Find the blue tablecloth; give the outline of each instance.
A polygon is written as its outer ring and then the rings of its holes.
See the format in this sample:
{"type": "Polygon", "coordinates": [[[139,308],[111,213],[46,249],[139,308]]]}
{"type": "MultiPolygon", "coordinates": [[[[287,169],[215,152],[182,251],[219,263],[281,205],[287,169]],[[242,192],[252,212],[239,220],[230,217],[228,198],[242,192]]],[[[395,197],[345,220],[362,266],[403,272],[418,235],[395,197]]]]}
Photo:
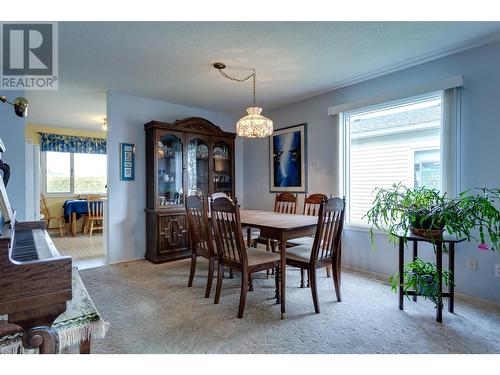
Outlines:
{"type": "Polygon", "coordinates": [[[76,218],[79,219],[81,215],[84,215],[88,213],[88,209],[87,200],[66,200],[63,206],[65,221],[68,222],[72,213],[76,213],[76,218]]]}

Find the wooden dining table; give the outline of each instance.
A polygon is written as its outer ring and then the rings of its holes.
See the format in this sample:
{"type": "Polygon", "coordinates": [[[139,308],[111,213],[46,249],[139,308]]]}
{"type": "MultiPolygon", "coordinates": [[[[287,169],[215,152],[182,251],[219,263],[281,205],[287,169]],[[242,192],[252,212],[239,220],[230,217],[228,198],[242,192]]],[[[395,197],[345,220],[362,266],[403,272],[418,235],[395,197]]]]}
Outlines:
{"type": "Polygon", "coordinates": [[[263,237],[277,240],[279,244],[280,255],[281,259],[280,286],[281,312],[281,319],[286,319],[286,244],[288,240],[301,237],[315,234],[318,220],[318,216],[313,216],[293,214],[285,214],[259,210],[249,210],[241,209],[240,216],[242,225],[260,229],[260,235],[263,237]]]}

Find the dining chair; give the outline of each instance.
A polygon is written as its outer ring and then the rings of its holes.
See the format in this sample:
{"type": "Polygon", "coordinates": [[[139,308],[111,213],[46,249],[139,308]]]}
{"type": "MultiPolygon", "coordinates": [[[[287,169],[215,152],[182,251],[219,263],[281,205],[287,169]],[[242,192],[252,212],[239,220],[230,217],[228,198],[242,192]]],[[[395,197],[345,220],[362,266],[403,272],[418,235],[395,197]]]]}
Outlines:
{"type": "Polygon", "coordinates": [[[51,220],[55,220],[59,228],[60,233],[61,237],[63,237],[65,232],[66,233],[67,233],[67,229],[65,221],[63,216],[61,215],[52,215],[49,210],[46,199],[45,195],[41,194],[41,203],[40,207],[41,211],[41,215],[43,216],[43,220],[45,220],[47,229],[49,229],[51,220]]]}
{"type": "MultiPolygon", "coordinates": [[[[316,193],[305,197],[304,200],[303,212],[302,213],[303,215],[318,216],[320,207],[323,200],[328,198],[326,194],[316,193]]],[[[314,236],[299,237],[301,238],[292,239],[287,241],[287,247],[290,247],[302,245],[307,245],[312,246],[314,238],[314,236]]],[[[303,288],[305,287],[304,280],[304,276],[305,270],[301,268],[301,276],[300,287],[303,288]]],[[[331,267],[326,267],[327,277],[330,277],[330,273],[331,267]]],[[[308,275],[307,282],[307,288],[310,284],[309,276],[308,275]]]]}
{"type": "Polygon", "coordinates": [[[276,287],[276,297],[279,301],[279,280],[280,258],[279,254],[246,247],[242,232],[239,206],[236,199],[232,200],[218,198],[211,201],[211,221],[215,237],[218,259],[218,267],[216,293],[214,303],[218,304],[220,300],[223,279],[224,267],[229,267],[236,271],[241,272],[241,288],[238,314],[238,318],[242,318],[245,306],[248,288],[249,276],[254,273],[272,268],[276,268],[276,275],[275,279],[276,287]]]}
{"type": "Polygon", "coordinates": [[[92,236],[94,230],[103,230],[104,210],[104,200],[94,197],[89,196],[87,199],[87,203],[88,211],[86,220],[87,222],[86,229],[84,229],[84,235],[88,229],[90,237],[92,236]]]}
{"type": "Polygon", "coordinates": [[[206,258],[209,262],[208,276],[206,285],[205,298],[208,298],[210,294],[217,256],[214,246],[211,229],[208,218],[208,200],[204,197],[194,195],[187,197],[185,201],[188,227],[192,252],[191,264],[188,287],[192,287],[194,277],[196,268],[197,258],[199,256],[206,258]]]}
{"type": "Polygon", "coordinates": [[[341,299],[340,283],[341,279],[341,239],[343,227],[345,204],[345,199],[331,197],[322,201],[319,211],[317,229],[312,246],[306,245],[296,246],[288,249],[286,256],[286,265],[288,265],[309,271],[313,302],[316,314],[320,312],[320,307],[318,298],[316,269],[331,265],[333,270],[333,281],[337,299],[340,303],[341,299]]]}
{"type": "MultiPolygon", "coordinates": [[[[77,196],[77,200],[87,200],[89,199],[94,200],[99,200],[106,199],[106,195],[104,194],[81,194],[77,196]]],[[[86,234],[86,233],[88,229],[88,214],[81,214],[82,220],[82,233],[86,234]]]]}

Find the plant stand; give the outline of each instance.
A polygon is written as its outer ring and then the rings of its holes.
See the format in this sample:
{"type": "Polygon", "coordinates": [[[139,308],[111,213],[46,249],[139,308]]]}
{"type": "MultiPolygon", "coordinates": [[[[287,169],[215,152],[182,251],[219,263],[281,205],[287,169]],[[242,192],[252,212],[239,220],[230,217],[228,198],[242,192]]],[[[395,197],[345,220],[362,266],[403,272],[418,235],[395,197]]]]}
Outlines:
{"type": "MultiPolygon", "coordinates": [[[[399,239],[399,309],[403,311],[404,307],[403,277],[404,269],[404,247],[405,241],[411,241],[413,244],[412,258],[414,262],[418,255],[418,242],[424,242],[433,243],[436,247],[436,267],[439,275],[438,282],[438,289],[442,291],[442,262],[443,244],[448,244],[449,256],[450,285],[447,292],[441,292],[441,300],[436,308],[436,321],[442,323],[442,307],[443,309],[442,297],[448,297],[449,301],[448,308],[450,313],[454,313],[454,260],[455,244],[466,240],[463,238],[456,238],[447,234],[437,238],[433,239],[411,233],[404,234],[403,232],[394,233],[399,239]]],[[[417,301],[417,296],[421,295],[416,291],[407,291],[406,294],[413,296],[413,301],[417,301]]]]}

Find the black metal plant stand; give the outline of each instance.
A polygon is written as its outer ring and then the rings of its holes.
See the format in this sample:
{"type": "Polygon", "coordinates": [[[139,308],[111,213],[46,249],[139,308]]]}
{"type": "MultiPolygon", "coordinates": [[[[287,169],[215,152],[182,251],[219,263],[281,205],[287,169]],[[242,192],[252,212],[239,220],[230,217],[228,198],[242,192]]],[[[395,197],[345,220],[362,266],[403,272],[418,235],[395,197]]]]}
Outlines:
{"type": "MultiPolygon", "coordinates": [[[[442,323],[442,311],[443,307],[442,298],[449,298],[448,309],[450,313],[454,313],[454,274],[455,244],[466,240],[463,238],[456,238],[447,234],[441,236],[433,239],[411,233],[398,232],[394,234],[399,238],[399,309],[403,311],[404,307],[403,275],[404,273],[404,247],[405,241],[412,242],[413,246],[412,258],[414,262],[418,255],[418,242],[425,242],[434,244],[436,248],[436,266],[438,274],[438,288],[441,292],[441,298],[436,307],[436,321],[442,323]],[[447,292],[442,292],[442,262],[443,244],[448,244],[448,266],[450,273],[450,284],[447,292]]],[[[417,301],[417,296],[422,295],[416,291],[407,291],[406,294],[413,296],[413,301],[417,301]]]]}

